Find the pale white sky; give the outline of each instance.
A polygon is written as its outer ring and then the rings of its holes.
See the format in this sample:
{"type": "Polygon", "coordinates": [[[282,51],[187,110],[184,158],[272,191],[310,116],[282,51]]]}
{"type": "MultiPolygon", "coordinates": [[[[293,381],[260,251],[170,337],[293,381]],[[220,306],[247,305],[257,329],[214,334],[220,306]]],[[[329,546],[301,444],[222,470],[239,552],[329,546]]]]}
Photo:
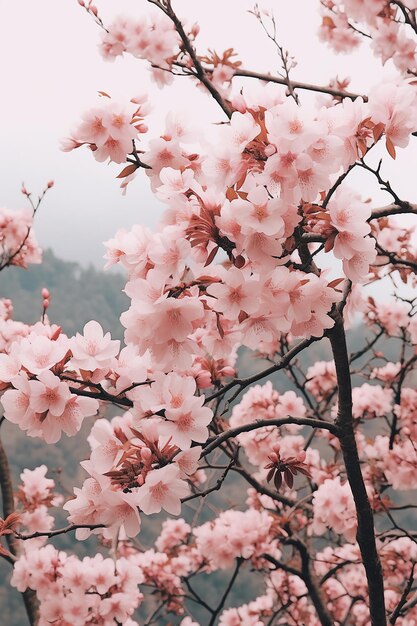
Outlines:
{"type": "MultiPolygon", "coordinates": [[[[162,132],[166,111],[173,109],[185,110],[188,117],[198,124],[218,121],[221,117],[220,109],[185,78],[177,78],[174,85],[161,91],[151,83],[146,63],[129,57],[110,63],[103,62],[97,48],[101,30],[79,6],[76,0],[0,0],[0,72],[2,86],[0,159],[2,166],[1,204],[21,209],[26,203],[20,192],[22,179],[30,191],[39,192],[48,179],[55,179],[55,185],[37,217],[36,230],[41,245],[52,247],[61,258],[102,265],[103,240],[110,238],[117,229],[139,222],[154,226],[161,212],[161,207],[150,192],[147,176],[141,176],[130,186],[126,197],[122,195],[115,177],[122,167],[97,163],[88,151],[80,149],[70,154],[59,152],[58,143],[76,124],[82,111],[97,103],[97,91],[104,90],[123,103],[145,88],[154,104],[154,111],[150,119],[151,135],[157,136],[162,132]]],[[[325,84],[334,76],[352,76],[351,91],[365,92],[391,69],[383,70],[366,47],[350,56],[336,56],[317,40],[318,0],[260,0],[260,6],[273,9],[277,20],[280,39],[299,63],[292,75],[294,79],[325,84]]],[[[239,54],[245,68],[276,73],[280,66],[273,48],[247,10],[253,7],[254,0],[172,0],[177,13],[191,23],[198,21],[201,26],[197,49],[204,51],[208,47],[220,50],[233,46],[239,54]]],[[[399,191],[410,200],[417,200],[417,193],[414,189],[414,176],[417,148],[399,154],[398,160],[390,165],[390,177],[399,180],[399,191]]],[[[105,23],[121,13],[135,17],[154,9],[144,0],[97,0],[97,6],[105,23]]],[[[365,194],[384,204],[389,200],[359,175],[353,175],[350,180],[365,194]]]]}

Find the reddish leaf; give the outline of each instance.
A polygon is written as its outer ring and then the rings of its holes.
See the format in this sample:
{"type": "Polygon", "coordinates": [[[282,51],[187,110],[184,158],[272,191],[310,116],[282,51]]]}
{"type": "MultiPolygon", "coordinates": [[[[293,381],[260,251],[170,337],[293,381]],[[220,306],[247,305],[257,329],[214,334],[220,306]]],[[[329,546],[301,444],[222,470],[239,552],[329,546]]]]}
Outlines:
{"type": "Polygon", "coordinates": [[[344,281],[344,278],[337,278],[339,279],[335,279],[328,284],[328,287],[335,289],[338,285],[344,281]]]}
{"type": "Polygon", "coordinates": [[[15,511],[6,517],[5,521],[0,519],[0,534],[2,535],[7,534],[11,534],[15,526],[19,524],[21,517],[19,513],[15,511]]]}
{"type": "Polygon", "coordinates": [[[266,479],[268,483],[271,481],[274,476],[275,470],[275,469],[273,466],[268,472],[266,479]]]}
{"type": "Polygon", "coordinates": [[[332,19],[328,16],[324,16],[322,21],[322,25],[327,27],[330,28],[334,28],[335,26],[335,25],[332,19]]]}
{"type": "Polygon", "coordinates": [[[394,145],[389,137],[386,137],[386,147],[389,154],[395,161],[396,158],[396,153],[394,145]]]}
{"type": "Polygon", "coordinates": [[[217,328],[219,332],[221,338],[223,339],[224,337],[224,331],[221,325],[220,318],[220,317],[217,313],[216,317],[217,321],[217,328]]]}
{"type": "Polygon", "coordinates": [[[0,555],[7,557],[5,558],[10,558],[12,557],[11,553],[7,550],[0,544],[0,555]]]}
{"type": "Polygon", "coordinates": [[[274,485],[278,492],[281,487],[282,485],[282,475],[280,471],[277,471],[274,478],[274,485]]]}
{"type": "Polygon", "coordinates": [[[214,259],[219,249],[219,247],[217,246],[213,248],[209,254],[204,266],[206,267],[207,266],[211,264],[211,263],[214,259]]]}
{"type": "Polygon", "coordinates": [[[294,479],[292,473],[288,470],[290,469],[286,469],[284,472],[284,477],[287,484],[289,488],[292,488],[294,481],[294,479]]]}
{"type": "Polygon", "coordinates": [[[333,234],[329,236],[325,243],[324,250],[326,253],[332,250],[334,246],[335,238],[337,234],[338,233],[333,233],[333,234]]]}
{"type": "Polygon", "coordinates": [[[377,124],[376,124],[373,130],[373,134],[374,140],[376,143],[380,138],[383,132],[385,127],[383,123],[381,122],[377,124]]]}
{"type": "Polygon", "coordinates": [[[130,164],[124,168],[118,175],[116,178],[124,178],[132,174],[136,171],[137,167],[137,165],[135,164],[130,164]]]}

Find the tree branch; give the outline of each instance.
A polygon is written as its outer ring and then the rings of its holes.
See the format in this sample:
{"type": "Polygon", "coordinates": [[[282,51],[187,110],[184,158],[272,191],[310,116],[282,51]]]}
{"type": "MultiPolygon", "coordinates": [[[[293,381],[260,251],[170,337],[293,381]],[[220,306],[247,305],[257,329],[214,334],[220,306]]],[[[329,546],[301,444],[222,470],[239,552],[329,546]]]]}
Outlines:
{"type": "Polygon", "coordinates": [[[27,540],[40,537],[45,537],[50,538],[71,532],[78,529],[88,529],[92,530],[98,528],[103,528],[106,526],[103,524],[71,524],[63,528],[45,532],[37,531],[30,534],[23,534],[15,532],[14,534],[18,539],[23,540],[27,540]]]}
{"type": "Polygon", "coordinates": [[[205,399],[205,403],[209,402],[225,394],[236,386],[238,386],[238,389],[230,399],[229,402],[233,401],[242,390],[260,380],[286,367],[291,360],[298,354],[313,343],[322,339],[322,337],[312,337],[299,343],[291,349],[276,363],[257,374],[243,379],[235,379],[205,399]]]}
{"type": "Polygon", "coordinates": [[[309,426],[313,428],[319,428],[330,431],[333,434],[337,436],[338,432],[338,427],[334,424],[321,420],[309,418],[286,417],[288,418],[268,419],[258,420],[252,423],[247,424],[225,431],[213,439],[209,439],[207,444],[201,456],[202,457],[206,456],[223,443],[229,439],[233,438],[242,433],[258,429],[263,427],[274,426],[280,427],[289,424],[295,424],[301,426],[309,426]]]}
{"type": "Polygon", "coordinates": [[[333,620],[327,608],[326,603],[321,591],[319,583],[314,572],[310,566],[310,557],[307,548],[303,542],[297,539],[290,538],[285,542],[294,545],[300,554],[301,560],[301,577],[305,584],[322,626],[333,626],[333,620]]]}
{"type": "Polygon", "coordinates": [[[334,314],[335,325],[328,333],[332,349],[336,370],[338,386],[338,411],[336,422],[339,431],[337,435],[341,446],[348,480],[354,499],[358,523],[357,538],[368,583],[370,613],[372,626],[386,626],[386,617],[382,568],[376,547],[373,516],[361,470],[353,426],[352,403],[352,389],[348,355],[343,320],[340,314],[337,310],[334,314]]]}
{"type": "Polygon", "coordinates": [[[231,590],[239,572],[240,567],[243,561],[243,558],[238,558],[234,572],[232,576],[218,605],[214,611],[208,624],[208,626],[214,626],[216,619],[218,615],[222,609],[231,590]]]}
{"type": "MultiPolygon", "coordinates": [[[[367,96],[342,90],[335,89],[330,87],[322,86],[291,80],[291,85],[293,89],[297,89],[311,91],[331,95],[338,98],[349,98],[353,100],[361,96],[365,102],[368,100],[367,96]]],[[[285,78],[263,73],[256,72],[239,68],[234,71],[234,76],[254,78],[267,82],[271,82],[287,86],[287,81],[285,78]]]]}
{"type": "Polygon", "coordinates": [[[205,86],[212,96],[220,106],[228,118],[231,119],[232,112],[219,92],[214,86],[208,77],[204,68],[201,63],[191,42],[184,30],[183,26],[173,9],[170,0],[167,0],[165,13],[172,21],[183,43],[185,51],[187,52],[193,63],[197,77],[204,86],[205,86]]]}
{"type": "MultiPolygon", "coordinates": [[[[3,513],[3,517],[6,518],[15,511],[14,500],[13,487],[10,468],[5,450],[2,442],[0,438],[0,486],[2,497],[3,513]]],[[[35,626],[38,622],[38,603],[36,593],[31,589],[27,588],[22,594],[23,599],[27,615],[31,626],[35,626]]],[[[20,548],[16,536],[12,534],[7,534],[6,538],[10,551],[15,556],[19,556],[20,548]]]]}

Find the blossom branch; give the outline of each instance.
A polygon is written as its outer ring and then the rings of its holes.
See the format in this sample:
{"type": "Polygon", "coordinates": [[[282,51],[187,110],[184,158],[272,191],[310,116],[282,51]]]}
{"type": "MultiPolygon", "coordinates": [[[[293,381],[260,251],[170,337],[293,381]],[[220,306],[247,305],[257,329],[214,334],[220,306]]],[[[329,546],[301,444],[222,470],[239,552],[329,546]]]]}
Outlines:
{"type": "Polygon", "coordinates": [[[406,583],[400,599],[397,605],[391,615],[389,619],[389,624],[394,625],[398,618],[403,614],[402,610],[406,604],[407,598],[412,588],[414,581],[414,572],[417,563],[413,562],[410,574],[408,579],[406,583]]]}
{"type": "MultiPolygon", "coordinates": [[[[348,98],[353,100],[361,96],[365,102],[368,100],[367,96],[343,90],[335,89],[331,87],[317,85],[291,80],[291,85],[293,90],[305,90],[330,95],[341,99],[348,98]]],[[[234,77],[245,77],[258,79],[267,82],[272,82],[286,86],[288,81],[284,78],[265,73],[260,73],[255,71],[239,68],[234,71],[234,77]]]]}
{"type": "MultiPolygon", "coordinates": [[[[185,51],[187,52],[193,63],[195,70],[195,77],[205,86],[212,96],[220,106],[228,118],[231,118],[232,112],[219,92],[210,80],[192,44],[183,27],[182,23],[173,10],[170,0],[166,0],[163,10],[173,23],[183,43],[185,51]]],[[[162,8],[161,3],[157,2],[153,3],[162,8]]]]}
{"type": "Polygon", "coordinates": [[[301,577],[307,588],[312,602],[316,610],[317,614],[322,626],[333,626],[333,620],[328,610],[317,580],[314,572],[311,567],[310,563],[311,559],[306,546],[301,540],[290,538],[285,542],[295,546],[300,555],[301,561],[301,577]]]}
{"type": "Polygon", "coordinates": [[[241,566],[243,562],[243,558],[238,558],[235,569],[222,597],[221,598],[218,605],[214,611],[208,624],[208,626],[214,626],[217,617],[222,609],[233,586],[238,575],[241,566]]]}
{"type": "Polygon", "coordinates": [[[232,470],[240,474],[259,494],[266,495],[272,499],[284,505],[292,507],[297,506],[297,502],[265,487],[258,482],[250,473],[242,467],[232,467],[232,470]]]}
{"type": "Polygon", "coordinates": [[[184,503],[199,497],[204,498],[209,494],[216,491],[219,491],[228,474],[235,462],[235,458],[232,458],[228,465],[222,474],[216,482],[215,485],[209,488],[202,492],[198,492],[185,497],[181,500],[183,504],[184,503]]]}
{"type": "Polygon", "coordinates": [[[23,534],[16,532],[14,534],[18,539],[23,540],[27,540],[35,538],[44,537],[50,538],[64,534],[74,531],[78,529],[86,529],[93,530],[99,528],[105,528],[105,524],[71,524],[63,528],[44,532],[38,531],[28,534],[23,534]]]}
{"type": "Polygon", "coordinates": [[[262,379],[286,367],[291,360],[298,354],[313,343],[321,339],[317,337],[312,337],[299,343],[288,351],[277,363],[255,375],[242,379],[237,378],[232,381],[205,399],[206,403],[211,401],[225,394],[236,386],[238,386],[238,389],[230,399],[229,402],[232,402],[245,388],[262,379]]]}
{"type": "Polygon", "coordinates": [[[338,427],[334,424],[320,420],[311,418],[291,417],[286,418],[257,420],[256,422],[247,424],[225,431],[213,439],[208,439],[208,442],[201,456],[205,457],[227,440],[235,437],[242,433],[247,432],[261,428],[271,426],[275,426],[279,427],[289,424],[293,424],[301,426],[308,426],[314,428],[318,428],[326,430],[337,436],[339,431],[338,427]]]}

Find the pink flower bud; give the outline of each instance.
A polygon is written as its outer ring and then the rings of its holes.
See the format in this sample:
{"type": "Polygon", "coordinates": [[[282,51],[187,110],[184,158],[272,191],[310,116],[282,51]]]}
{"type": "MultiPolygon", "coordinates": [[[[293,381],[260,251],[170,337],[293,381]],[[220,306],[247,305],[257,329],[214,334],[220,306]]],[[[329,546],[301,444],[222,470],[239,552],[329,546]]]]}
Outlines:
{"type": "Polygon", "coordinates": [[[196,23],[192,26],[191,30],[191,34],[192,34],[194,38],[198,35],[200,31],[200,27],[198,23],[196,23]]]}
{"type": "Polygon", "coordinates": [[[62,138],[60,142],[60,147],[61,151],[68,152],[81,146],[82,144],[71,138],[62,138]]]}
{"type": "Polygon", "coordinates": [[[52,188],[54,186],[54,182],[55,181],[52,180],[48,181],[47,186],[48,189],[52,188]]]}
{"type": "Polygon", "coordinates": [[[141,448],[141,457],[144,462],[149,462],[152,457],[152,453],[150,449],[146,447],[142,447],[144,448],[141,448]]]}
{"type": "Polygon", "coordinates": [[[44,299],[43,302],[43,308],[46,309],[48,308],[50,303],[49,299],[44,299]]]}
{"type": "Polygon", "coordinates": [[[140,124],[134,127],[138,130],[138,132],[143,134],[147,132],[148,132],[149,128],[146,124],[140,123],[142,124],[140,124]]]}
{"type": "Polygon", "coordinates": [[[204,389],[202,388],[207,388],[211,386],[211,376],[209,372],[205,370],[200,372],[199,372],[197,376],[196,377],[196,382],[199,388],[204,389]]]}
{"type": "Polygon", "coordinates": [[[225,366],[220,370],[220,374],[225,377],[234,377],[236,373],[235,369],[231,366],[225,366]]]}
{"type": "Polygon", "coordinates": [[[44,287],[43,289],[42,287],[41,294],[42,298],[46,299],[50,298],[50,293],[48,289],[44,287]]]}

